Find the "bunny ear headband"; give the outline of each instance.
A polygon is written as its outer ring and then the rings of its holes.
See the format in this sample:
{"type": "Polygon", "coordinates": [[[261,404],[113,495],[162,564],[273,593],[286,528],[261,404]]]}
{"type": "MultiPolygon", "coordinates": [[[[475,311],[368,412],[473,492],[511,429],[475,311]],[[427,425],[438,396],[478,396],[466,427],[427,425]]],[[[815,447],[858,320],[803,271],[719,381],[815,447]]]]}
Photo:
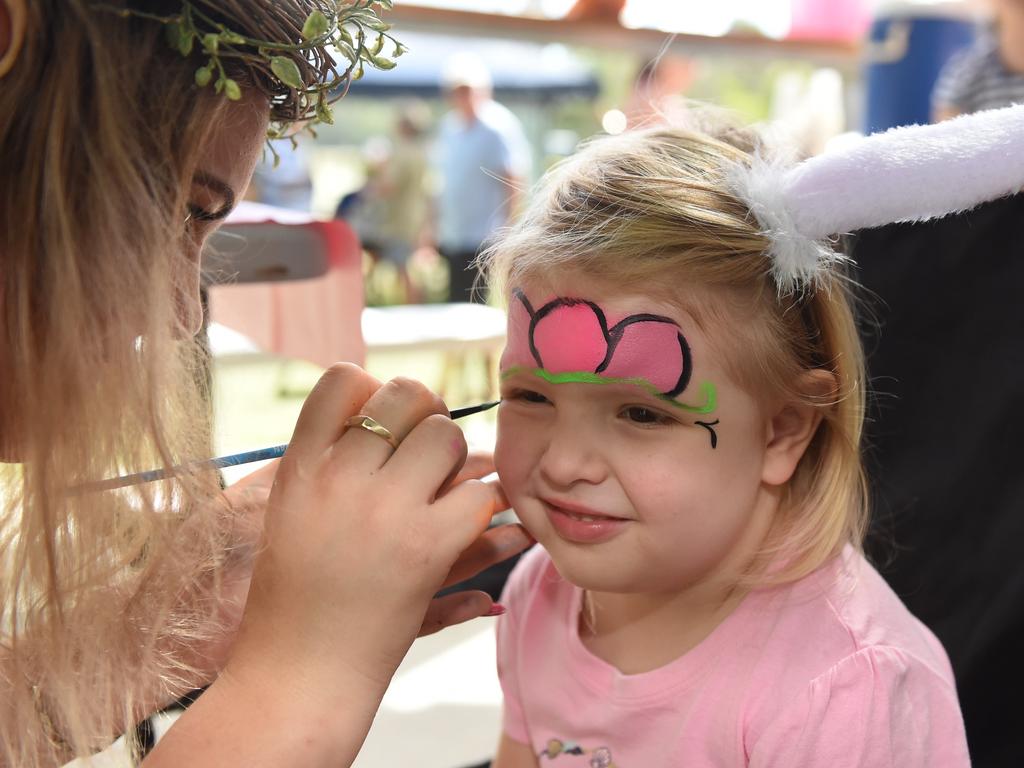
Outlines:
{"type": "Polygon", "coordinates": [[[844,258],[833,250],[828,240],[832,235],[899,222],[928,220],[971,209],[982,203],[1015,193],[1024,188],[1024,104],[962,116],[936,125],[916,125],[891,129],[791,166],[758,156],[750,166],[732,168],[728,177],[734,193],[747,204],[771,243],[772,272],[782,296],[814,282],[823,271],[844,258]]]}

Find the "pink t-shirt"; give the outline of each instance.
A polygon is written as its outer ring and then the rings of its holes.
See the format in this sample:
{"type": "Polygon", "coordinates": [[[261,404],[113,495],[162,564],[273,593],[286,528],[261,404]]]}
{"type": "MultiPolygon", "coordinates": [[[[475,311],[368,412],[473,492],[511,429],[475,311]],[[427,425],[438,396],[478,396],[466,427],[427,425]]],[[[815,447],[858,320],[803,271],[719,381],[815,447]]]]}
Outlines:
{"type": "Polygon", "coordinates": [[[552,763],[554,768],[726,768],[746,766],[761,768],[959,768],[970,764],[951,666],[939,642],[909,611],[865,559],[851,549],[802,580],[782,587],[752,592],[703,642],[671,663],[647,673],[627,675],[587,651],[577,632],[582,591],[560,577],[545,550],[537,546],[516,566],[502,599],[509,610],[498,623],[498,670],[505,697],[504,731],[511,739],[530,745],[541,766],[552,763]]]}

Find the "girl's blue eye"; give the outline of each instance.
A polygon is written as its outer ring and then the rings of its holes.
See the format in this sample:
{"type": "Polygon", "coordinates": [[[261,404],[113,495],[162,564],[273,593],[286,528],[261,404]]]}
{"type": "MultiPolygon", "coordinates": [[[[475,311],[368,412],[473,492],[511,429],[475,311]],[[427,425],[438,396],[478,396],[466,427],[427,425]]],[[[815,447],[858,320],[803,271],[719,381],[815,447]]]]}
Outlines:
{"type": "Polygon", "coordinates": [[[636,424],[645,425],[665,425],[675,423],[676,420],[665,414],[657,410],[642,406],[629,406],[622,410],[621,415],[629,421],[636,424]]]}

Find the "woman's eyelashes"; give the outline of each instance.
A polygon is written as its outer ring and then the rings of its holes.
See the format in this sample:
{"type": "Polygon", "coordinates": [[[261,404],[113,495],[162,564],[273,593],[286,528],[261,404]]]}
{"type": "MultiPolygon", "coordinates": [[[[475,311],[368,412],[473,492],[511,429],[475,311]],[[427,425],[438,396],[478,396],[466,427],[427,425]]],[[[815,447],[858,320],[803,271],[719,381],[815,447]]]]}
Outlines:
{"type": "Polygon", "coordinates": [[[186,220],[192,222],[207,222],[219,220],[225,215],[219,210],[215,211],[211,211],[195,203],[189,203],[187,206],[188,215],[186,220]]]}
{"type": "Polygon", "coordinates": [[[192,239],[199,239],[205,229],[209,226],[207,222],[212,220],[208,211],[201,207],[193,203],[189,203],[186,208],[186,214],[184,218],[185,232],[188,237],[192,239]]]}

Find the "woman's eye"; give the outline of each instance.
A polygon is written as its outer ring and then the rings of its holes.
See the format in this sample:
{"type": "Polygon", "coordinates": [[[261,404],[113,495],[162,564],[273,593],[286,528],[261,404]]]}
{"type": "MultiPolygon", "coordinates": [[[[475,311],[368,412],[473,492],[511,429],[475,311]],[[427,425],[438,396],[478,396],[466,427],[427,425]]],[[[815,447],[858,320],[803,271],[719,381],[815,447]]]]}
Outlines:
{"type": "Polygon", "coordinates": [[[631,406],[624,409],[621,413],[622,416],[633,423],[645,425],[658,425],[675,423],[675,419],[657,410],[642,406],[631,406]]]}
{"type": "Polygon", "coordinates": [[[216,209],[212,210],[196,203],[191,202],[187,204],[186,213],[186,222],[190,223],[209,222],[219,221],[227,216],[229,210],[225,208],[216,209]]]}
{"type": "Polygon", "coordinates": [[[190,203],[186,209],[186,214],[184,218],[185,230],[188,235],[194,235],[199,228],[202,222],[206,220],[205,211],[200,207],[190,203]]]}

